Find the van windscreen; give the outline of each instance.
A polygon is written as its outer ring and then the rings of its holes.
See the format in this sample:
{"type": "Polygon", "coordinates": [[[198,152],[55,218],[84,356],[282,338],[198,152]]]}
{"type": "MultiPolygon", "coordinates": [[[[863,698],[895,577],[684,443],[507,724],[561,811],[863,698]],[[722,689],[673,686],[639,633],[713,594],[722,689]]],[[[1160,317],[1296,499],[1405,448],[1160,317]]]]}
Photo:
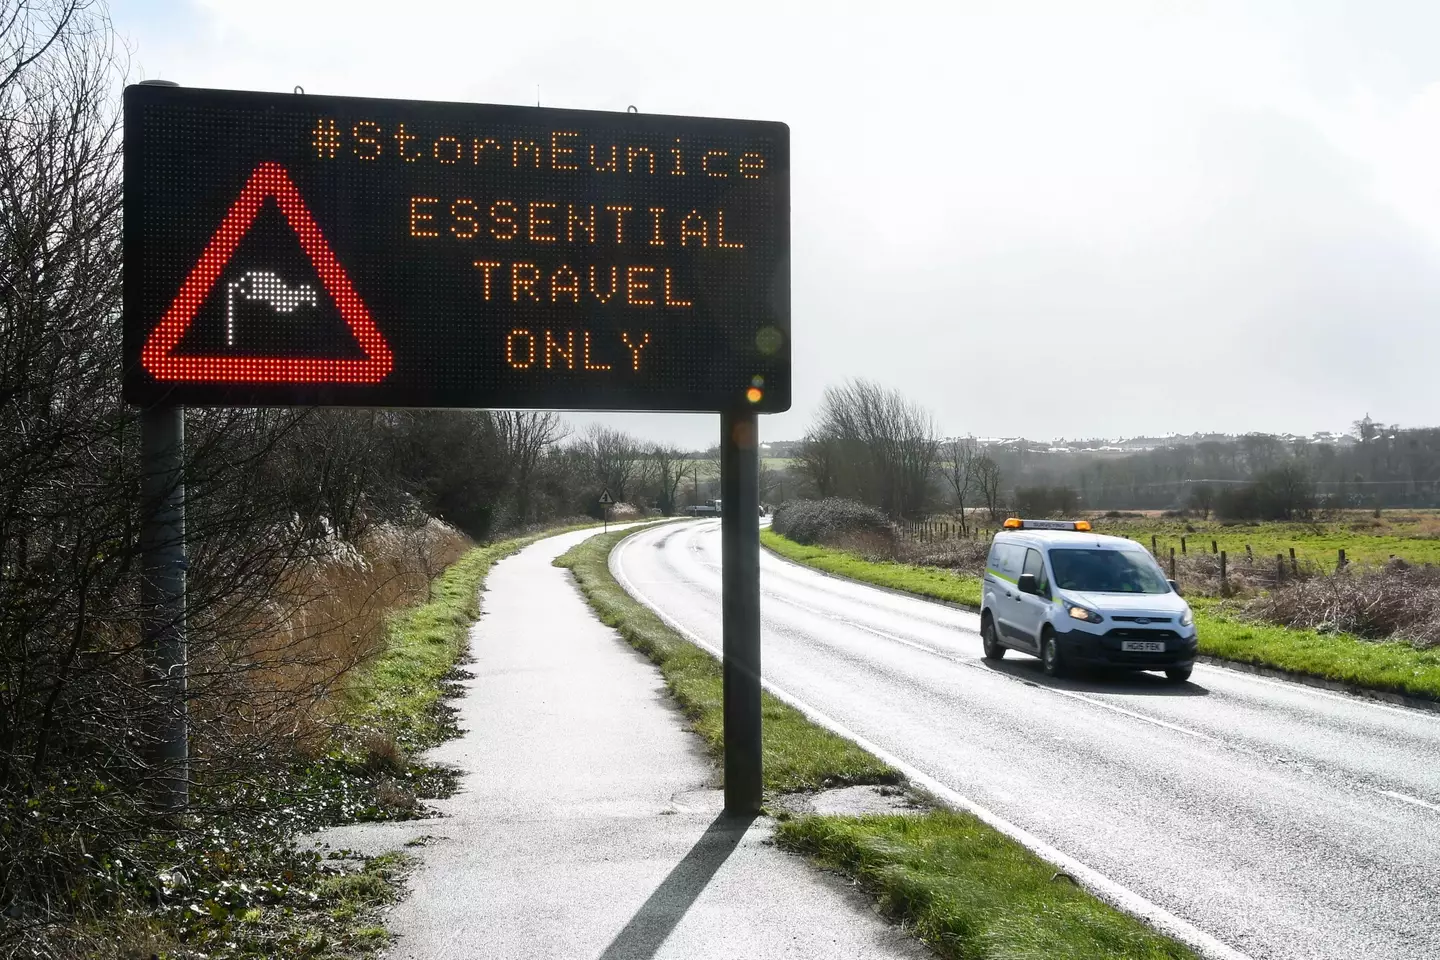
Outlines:
{"type": "Polygon", "coordinates": [[[1084,592],[1116,593],[1161,594],[1170,592],[1171,588],[1158,567],[1147,554],[1140,551],[1065,548],[1050,550],[1050,559],[1056,585],[1062,589],[1084,592]]]}

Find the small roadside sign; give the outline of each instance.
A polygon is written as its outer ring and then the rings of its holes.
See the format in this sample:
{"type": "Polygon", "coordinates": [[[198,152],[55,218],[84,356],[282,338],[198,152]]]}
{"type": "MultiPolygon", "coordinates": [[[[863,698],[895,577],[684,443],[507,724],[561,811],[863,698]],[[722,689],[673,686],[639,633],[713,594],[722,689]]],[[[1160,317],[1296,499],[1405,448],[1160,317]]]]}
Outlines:
{"type": "Polygon", "coordinates": [[[608,490],[604,490],[600,496],[599,503],[603,505],[609,505],[615,503],[608,490]]]}

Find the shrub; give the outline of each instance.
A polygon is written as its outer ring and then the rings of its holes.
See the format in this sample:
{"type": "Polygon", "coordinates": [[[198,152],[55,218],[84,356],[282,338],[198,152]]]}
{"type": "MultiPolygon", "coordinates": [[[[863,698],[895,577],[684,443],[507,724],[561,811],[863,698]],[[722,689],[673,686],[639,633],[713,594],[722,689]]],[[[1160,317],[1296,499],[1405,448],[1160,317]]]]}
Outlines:
{"type": "Polygon", "coordinates": [[[1416,567],[1394,560],[1383,568],[1303,579],[1267,593],[1248,604],[1244,611],[1251,617],[1286,626],[1347,633],[1367,639],[1390,639],[1407,641],[1417,648],[1440,646],[1440,569],[1416,567]]]}
{"type": "Polygon", "coordinates": [[[837,498],[829,498],[822,500],[789,501],[776,510],[773,522],[773,530],[789,539],[805,545],[834,544],[840,537],[875,533],[889,539],[892,535],[888,519],[877,510],[860,502],[837,498]]]}

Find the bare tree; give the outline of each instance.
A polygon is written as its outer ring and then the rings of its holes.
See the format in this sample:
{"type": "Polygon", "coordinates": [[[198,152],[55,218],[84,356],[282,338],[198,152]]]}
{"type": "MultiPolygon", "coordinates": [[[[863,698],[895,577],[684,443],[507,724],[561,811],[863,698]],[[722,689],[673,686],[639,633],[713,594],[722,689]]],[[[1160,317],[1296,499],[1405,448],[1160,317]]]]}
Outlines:
{"type": "Polygon", "coordinates": [[[968,536],[970,530],[967,506],[978,492],[977,488],[978,482],[976,463],[980,455],[977,445],[972,440],[956,438],[950,441],[947,446],[948,459],[942,462],[941,471],[945,481],[952,491],[962,536],[968,536]]]}
{"type": "Polygon", "coordinates": [[[975,475],[976,489],[991,521],[998,521],[1004,509],[1002,489],[1002,475],[999,465],[988,454],[982,453],[972,461],[972,468],[975,475]]]}
{"type": "Polygon", "coordinates": [[[556,413],[531,411],[501,411],[492,414],[499,450],[507,469],[515,503],[515,510],[518,521],[523,524],[535,521],[534,492],[537,474],[544,451],[566,438],[567,430],[562,419],[556,413]]]}
{"type": "Polygon", "coordinates": [[[800,449],[801,469],[822,496],[839,495],[860,499],[894,516],[923,511],[930,498],[930,487],[939,450],[931,414],[896,391],[867,380],[857,380],[826,389],[816,420],[800,449]]]}
{"type": "Polygon", "coordinates": [[[576,445],[585,462],[590,482],[598,486],[596,494],[605,489],[616,502],[626,502],[633,492],[631,488],[643,466],[642,445],[636,438],[626,432],[594,424],[581,435],[576,445]]]}
{"type": "Polygon", "coordinates": [[[690,461],[686,453],[678,448],[656,443],[649,448],[647,458],[649,466],[649,479],[655,488],[657,505],[664,516],[672,516],[676,511],[679,487],[690,467],[690,461]]]}

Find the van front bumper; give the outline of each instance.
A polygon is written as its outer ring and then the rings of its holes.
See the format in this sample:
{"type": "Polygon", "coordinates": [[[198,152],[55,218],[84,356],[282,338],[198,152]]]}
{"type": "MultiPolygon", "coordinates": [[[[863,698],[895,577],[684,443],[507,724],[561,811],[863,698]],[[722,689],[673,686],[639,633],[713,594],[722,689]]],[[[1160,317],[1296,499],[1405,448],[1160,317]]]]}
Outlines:
{"type": "Polygon", "coordinates": [[[1098,635],[1081,630],[1054,634],[1063,659],[1075,664],[1139,670],[1162,669],[1192,665],[1197,655],[1198,635],[1184,637],[1172,631],[1117,628],[1098,635]],[[1124,650],[1122,644],[1127,640],[1163,641],[1165,648],[1163,652],[1124,650]]]}

